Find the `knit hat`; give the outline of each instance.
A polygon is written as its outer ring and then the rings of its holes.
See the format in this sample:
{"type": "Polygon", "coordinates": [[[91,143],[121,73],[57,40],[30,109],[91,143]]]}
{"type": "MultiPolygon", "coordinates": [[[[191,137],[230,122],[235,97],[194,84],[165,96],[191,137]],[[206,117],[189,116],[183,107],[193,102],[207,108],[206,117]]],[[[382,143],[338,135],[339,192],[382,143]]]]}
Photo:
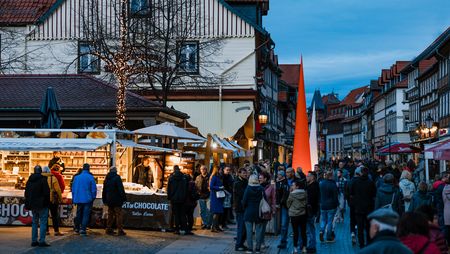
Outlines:
{"type": "Polygon", "coordinates": [[[369,220],[374,219],[382,223],[395,227],[397,224],[399,219],[399,215],[395,211],[390,208],[381,208],[379,209],[378,209],[369,214],[368,217],[369,220]]]}
{"type": "Polygon", "coordinates": [[[258,186],[260,185],[259,180],[257,175],[253,174],[249,177],[248,184],[250,186],[258,186]]]}
{"type": "Polygon", "coordinates": [[[49,167],[48,166],[44,166],[43,168],[42,166],[42,172],[45,173],[50,173],[51,172],[49,167]]]}
{"type": "Polygon", "coordinates": [[[284,177],[287,175],[285,173],[284,170],[279,170],[278,173],[279,174],[284,177]]]}
{"type": "Polygon", "coordinates": [[[362,172],[361,167],[357,167],[355,171],[355,175],[361,176],[362,174],[362,172]]]}

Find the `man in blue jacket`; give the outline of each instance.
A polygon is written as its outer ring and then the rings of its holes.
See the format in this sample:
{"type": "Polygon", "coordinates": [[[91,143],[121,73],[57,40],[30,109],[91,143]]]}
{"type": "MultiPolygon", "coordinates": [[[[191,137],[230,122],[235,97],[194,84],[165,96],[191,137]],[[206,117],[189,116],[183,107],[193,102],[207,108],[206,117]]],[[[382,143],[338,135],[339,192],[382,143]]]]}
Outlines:
{"type": "Polygon", "coordinates": [[[324,242],[324,234],[326,228],[326,242],[334,242],[333,223],[333,219],[336,213],[336,210],[338,206],[338,190],[336,182],[333,180],[334,176],[333,171],[331,170],[325,173],[324,178],[320,183],[320,192],[321,214],[321,219],[320,228],[321,226],[320,235],[320,241],[324,242]]]}
{"type": "Polygon", "coordinates": [[[86,228],[89,222],[92,205],[96,197],[97,193],[96,183],[93,175],[89,173],[90,165],[86,163],[83,165],[83,169],[81,173],[75,177],[72,187],[72,193],[73,203],[77,205],[77,217],[81,225],[77,225],[76,232],[83,236],[86,236],[86,228]]]}

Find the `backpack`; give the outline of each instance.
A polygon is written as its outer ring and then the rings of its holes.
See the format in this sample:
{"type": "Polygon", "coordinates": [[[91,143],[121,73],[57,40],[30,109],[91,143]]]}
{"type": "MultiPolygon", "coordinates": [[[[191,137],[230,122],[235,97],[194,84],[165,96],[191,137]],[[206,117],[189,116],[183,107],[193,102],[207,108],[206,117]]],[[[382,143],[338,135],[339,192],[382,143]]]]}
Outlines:
{"type": "Polygon", "coordinates": [[[405,186],[405,188],[400,188],[401,191],[403,195],[403,200],[406,202],[410,202],[414,193],[414,185],[413,185],[409,184],[411,185],[405,186]]]}
{"type": "Polygon", "coordinates": [[[264,191],[262,191],[262,196],[259,207],[259,217],[262,219],[266,220],[270,220],[271,216],[271,208],[269,204],[266,200],[264,191]]]}

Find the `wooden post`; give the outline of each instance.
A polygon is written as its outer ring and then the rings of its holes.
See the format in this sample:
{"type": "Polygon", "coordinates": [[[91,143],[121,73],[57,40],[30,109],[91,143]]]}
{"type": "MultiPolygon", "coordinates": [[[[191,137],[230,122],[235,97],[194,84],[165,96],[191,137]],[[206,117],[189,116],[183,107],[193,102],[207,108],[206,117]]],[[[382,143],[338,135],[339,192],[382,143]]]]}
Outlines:
{"type": "Polygon", "coordinates": [[[211,134],[208,134],[207,137],[206,147],[205,158],[205,162],[204,162],[206,167],[209,173],[210,169],[210,164],[211,150],[211,146],[212,138],[211,134]]]}

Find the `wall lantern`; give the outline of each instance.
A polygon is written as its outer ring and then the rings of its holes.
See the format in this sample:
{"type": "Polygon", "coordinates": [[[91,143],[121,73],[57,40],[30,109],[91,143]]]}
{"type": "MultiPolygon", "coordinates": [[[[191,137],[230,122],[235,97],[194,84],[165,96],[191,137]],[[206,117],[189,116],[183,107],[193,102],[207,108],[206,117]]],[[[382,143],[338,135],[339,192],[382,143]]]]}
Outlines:
{"type": "Polygon", "coordinates": [[[263,125],[267,124],[268,120],[268,115],[262,112],[258,115],[258,117],[259,123],[263,125]]]}

